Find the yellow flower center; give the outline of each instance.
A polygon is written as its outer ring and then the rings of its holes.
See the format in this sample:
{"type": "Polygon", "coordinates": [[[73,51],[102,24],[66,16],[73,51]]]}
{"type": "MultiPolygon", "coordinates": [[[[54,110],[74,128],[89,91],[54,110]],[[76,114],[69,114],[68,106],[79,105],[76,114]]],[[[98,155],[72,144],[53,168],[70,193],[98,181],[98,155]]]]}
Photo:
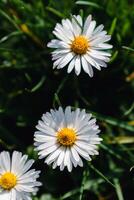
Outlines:
{"type": "Polygon", "coordinates": [[[75,130],[74,130],[70,128],[62,128],[61,130],[57,132],[57,139],[60,144],[66,146],[70,146],[74,144],[76,140],[76,134],[75,130]]]}
{"type": "Polygon", "coordinates": [[[1,187],[6,190],[10,190],[10,189],[14,188],[17,183],[17,179],[15,175],[13,173],[7,172],[1,176],[0,179],[0,187],[1,187]]]}
{"type": "Polygon", "coordinates": [[[71,45],[71,49],[74,53],[78,54],[82,55],[80,54],[85,54],[87,51],[89,46],[89,42],[87,38],[84,36],[81,35],[76,37],[75,38],[72,43],[71,45]]]}

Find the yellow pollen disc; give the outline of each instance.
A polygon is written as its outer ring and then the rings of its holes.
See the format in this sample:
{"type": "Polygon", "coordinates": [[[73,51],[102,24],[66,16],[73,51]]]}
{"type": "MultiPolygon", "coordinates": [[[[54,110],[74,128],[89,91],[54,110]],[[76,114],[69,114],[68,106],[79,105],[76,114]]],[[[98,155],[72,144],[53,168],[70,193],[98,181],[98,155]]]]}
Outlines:
{"type": "Polygon", "coordinates": [[[10,189],[14,188],[17,183],[17,179],[15,175],[13,173],[7,172],[1,176],[0,179],[0,187],[1,187],[6,190],[10,190],[10,189]]]}
{"type": "Polygon", "coordinates": [[[71,46],[71,50],[75,53],[78,54],[82,55],[80,54],[85,54],[87,51],[89,46],[89,42],[87,38],[84,36],[81,35],[76,37],[75,38],[72,42],[71,46]]]}
{"type": "Polygon", "coordinates": [[[61,129],[61,130],[57,132],[57,139],[60,144],[66,146],[70,146],[74,144],[76,140],[76,133],[73,129],[69,128],[65,128],[61,129]]]}

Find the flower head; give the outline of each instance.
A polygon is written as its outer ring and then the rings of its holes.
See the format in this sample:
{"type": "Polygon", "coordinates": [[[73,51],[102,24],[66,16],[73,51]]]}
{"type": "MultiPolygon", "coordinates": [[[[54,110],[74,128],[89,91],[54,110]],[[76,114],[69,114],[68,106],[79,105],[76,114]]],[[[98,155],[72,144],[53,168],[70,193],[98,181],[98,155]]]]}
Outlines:
{"type": "Polygon", "coordinates": [[[39,176],[40,171],[35,171],[34,169],[30,170],[29,170],[32,165],[34,161],[32,160],[27,161],[28,157],[27,155],[23,155],[23,157],[21,152],[14,151],[11,159],[9,152],[3,151],[4,152],[0,153],[0,199],[3,200],[32,200],[31,195],[30,196],[31,192],[33,194],[37,192],[38,188],[41,184],[40,182],[36,181],[36,180],[39,176]]]}
{"type": "Polygon", "coordinates": [[[91,78],[93,75],[93,67],[101,71],[101,67],[107,67],[106,63],[110,60],[110,58],[111,54],[107,52],[104,51],[113,47],[105,42],[108,42],[111,38],[111,36],[106,34],[108,33],[102,29],[105,27],[102,24],[96,27],[96,21],[92,20],[92,16],[90,15],[89,15],[86,20],[84,24],[81,16],[77,16],[73,15],[71,20],[67,19],[63,19],[61,24],[57,23],[53,33],[57,38],[52,40],[48,43],[48,47],[57,49],[52,52],[52,58],[54,61],[53,68],[61,69],[67,65],[68,65],[67,72],[70,73],[74,68],[75,70],[76,75],[79,75],[81,71],[81,67],[91,78]]]}
{"type": "Polygon", "coordinates": [[[78,165],[83,167],[83,162],[81,157],[89,161],[91,160],[91,155],[98,155],[97,147],[96,144],[99,144],[102,139],[97,135],[100,131],[98,126],[96,124],[96,119],[91,119],[92,114],[87,114],[84,110],[76,109],[75,111],[71,111],[71,107],[69,105],[64,111],[60,106],[58,110],[51,110],[42,116],[42,120],[39,121],[36,127],[39,130],[35,132],[34,138],[36,149],[38,152],[40,158],[46,158],[45,161],[48,165],[53,163],[53,168],[60,167],[60,171],[67,167],[68,171],[72,171],[72,166],[76,167],[78,165]]]}

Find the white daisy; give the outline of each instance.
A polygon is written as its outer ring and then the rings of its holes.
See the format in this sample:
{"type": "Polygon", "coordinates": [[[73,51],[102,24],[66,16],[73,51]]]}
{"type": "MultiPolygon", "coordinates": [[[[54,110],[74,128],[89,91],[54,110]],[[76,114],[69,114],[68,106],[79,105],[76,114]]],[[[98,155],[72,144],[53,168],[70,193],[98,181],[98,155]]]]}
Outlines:
{"type": "Polygon", "coordinates": [[[36,180],[39,176],[40,171],[35,171],[35,169],[33,169],[29,170],[34,162],[34,160],[29,160],[28,162],[28,157],[27,155],[23,155],[23,157],[21,152],[14,151],[11,159],[9,152],[5,151],[4,150],[1,154],[0,152],[0,200],[32,200],[31,196],[31,192],[33,194],[37,192],[38,188],[41,184],[40,182],[36,181],[36,180]]]}
{"type": "Polygon", "coordinates": [[[79,75],[81,71],[81,67],[90,77],[93,77],[93,67],[101,71],[101,67],[107,67],[106,63],[110,60],[111,53],[105,52],[105,50],[112,48],[112,45],[107,44],[106,42],[110,40],[111,36],[106,34],[108,33],[102,29],[105,27],[102,24],[97,27],[96,26],[96,21],[92,20],[92,16],[90,14],[87,18],[84,24],[80,15],[76,16],[74,15],[71,20],[67,19],[63,19],[61,24],[57,23],[53,33],[58,39],[54,39],[50,42],[48,43],[48,47],[52,48],[56,48],[56,50],[52,52],[52,60],[54,60],[53,68],[61,69],[67,65],[68,65],[67,72],[70,73],[73,69],[74,67],[76,75],[79,75]]]}
{"type": "Polygon", "coordinates": [[[71,106],[67,106],[64,112],[60,106],[58,110],[51,110],[42,116],[42,120],[37,123],[39,124],[35,127],[39,130],[35,132],[34,137],[35,145],[39,155],[40,160],[41,159],[46,157],[45,163],[49,164],[53,163],[53,168],[60,166],[61,171],[66,167],[71,173],[73,165],[75,167],[78,165],[82,167],[83,163],[81,157],[89,161],[91,160],[90,155],[98,155],[97,147],[96,144],[99,144],[102,139],[97,135],[100,131],[98,126],[96,124],[96,119],[91,119],[92,114],[86,114],[84,110],[80,111],[79,107],[75,111],[71,111],[71,106]]]}

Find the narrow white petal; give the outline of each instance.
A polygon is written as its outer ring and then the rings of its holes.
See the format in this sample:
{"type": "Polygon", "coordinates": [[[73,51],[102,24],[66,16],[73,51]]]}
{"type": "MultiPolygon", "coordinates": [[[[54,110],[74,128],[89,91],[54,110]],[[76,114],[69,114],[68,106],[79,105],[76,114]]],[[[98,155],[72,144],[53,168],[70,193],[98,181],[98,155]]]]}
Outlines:
{"type": "Polygon", "coordinates": [[[46,45],[48,46],[46,47],[55,48],[69,48],[69,45],[68,44],[64,42],[59,40],[54,39],[46,45]]]}
{"type": "Polygon", "coordinates": [[[64,60],[61,61],[61,64],[60,62],[57,68],[60,69],[62,68],[70,62],[74,56],[75,55],[71,52],[69,53],[65,56],[66,57],[62,59],[64,60]]]}
{"type": "Polygon", "coordinates": [[[11,163],[10,164],[11,160],[10,162],[10,156],[8,152],[4,151],[0,154],[0,171],[3,173],[7,171],[10,171],[11,163]]]}
{"type": "Polygon", "coordinates": [[[103,30],[104,26],[102,23],[101,25],[97,26],[94,31],[93,34],[95,35],[99,33],[103,30]]]}
{"type": "Polygon", "coordinates": [[[62,150],[57,160],[57,165],[60,166],[64,159],[65,155],[66,148],[64,147],[62,147],[62,150]]]}
{"type": "Polygon", "coordinates": [[[72,20],[72,24],[74,32],[74,35],[77,36],[81,34],[82,30],[80,26],[81,26],[79,23],[78,18],[75,16],[73,16],[72,20]]]}
{"type": "Polygon", "coordinates": [[[110,35],[106,35],[102,37],[99,37],[91,41],[90,40],[90,45],[93,46],[97,46],[101,43],[103,43],[108,41],[112,38],[111,37],[110,35]]]}
{"type": "Polygon", "coordinates": [[[53,152],[46,158],[45,163],[49,164],[48,165],[55,161],[61,152],[62,151],[60,147],[54,152],[53,152]]]}
{"type": "Polygon", "coordinates": [[[90,50],[90,52],[88,54],[92,57],[102,60],[105,60],[103,61],[107,62],[111,59],[109,57],[101,55],[95,52],[97,51],[93,50],[90,50]]]}
{"type": "Polygon", "coordinates": [[[75,161],[78,162],[80,158],[77,152],[73,146],[71,149],[71,151],[72,155],[75,161]]]}
{"type": "Polygon", "coordinates": [[[75,62],[75,72],[77,76],[80,74],[81,70],[81,62],[80,64],[81,60],[80,62],[81,58],[80,56],[77,56],[75,62]]]}
{"type": "Polygon", "coordinates": [[[76,18],[81,27],[82,27],[83,23],[82,18],[80,15],[77,15],[76,18]]]}
{"type": "Polygon", "coordinates": [[[70,40],[63,35],[63,34],[56,31],[53,31],[53,34],[59,39],[65,42],[66,43],[70,43],[70,40]]]}
{"type": "Polygon", "coordinates": [[[93,16],[89,15],[86,20],[84,24],[83,33],[83,35],[85,35],[87,31],[89,26],[92,19],[92,17],[93,16]]]}
{"type": "Polygon", "coordinates": [[[72,163],[70,159],[70,148],[68,147],[67,146],[64,158],[64,166],[67,166],[69,172],[73,171],[72,170],[72,163]]]}
{"type": "Polygon", "coordinates": [[[89,54],[85,54],[87,55],[84,55],[84,57],[86,60],[86,61],[99,70],[101,70],[101,68],[98,63],[99,62],[96,62],[89,54]]]}
{"type": "Polygon", "coordinates": [[[75,65],[75,63],[76,57],[74,57],[69,64],[67,69],[67,73],[70,73],[73,69],[75,65]]]}
{"type": "Polygon", "coordinates": [[[45,157],[51,153],[57,150],[59,146],[60,145],[56,144],[52,146],[47,149],[43,150],[39,152],[39,155],[41,155],[40,158],[45,157]]]}
{"type": "Polygon", "coordinates": [[[93,48],[103,50],[105,49],[109,49],[113,48],[113,45],[112,45],[105,43],[101,43],[99,44],[95,47],[93,48]]]}
{"type": "Polygon", "coordinates": [[[74,145],[75,150],[79,153],[77,154],[79,154],[84,158],[89,161],[91,160],[90,156],[89,155],[86,151],[82,150],[81,148],[76,145],[74,145]]]}
{"type": "Polygon", "coordinates": [[[92,34],[96,25],[96,21],[91,21],[91,22],[86,32],[86,36],[90,39],[90,37],[92,34]]]}
{"type": "Polygon", "coordinates": [[[93,77],[93,71],[91,66],[82,55],[82,66],[84,71],[91,77],[93,77]]]}

